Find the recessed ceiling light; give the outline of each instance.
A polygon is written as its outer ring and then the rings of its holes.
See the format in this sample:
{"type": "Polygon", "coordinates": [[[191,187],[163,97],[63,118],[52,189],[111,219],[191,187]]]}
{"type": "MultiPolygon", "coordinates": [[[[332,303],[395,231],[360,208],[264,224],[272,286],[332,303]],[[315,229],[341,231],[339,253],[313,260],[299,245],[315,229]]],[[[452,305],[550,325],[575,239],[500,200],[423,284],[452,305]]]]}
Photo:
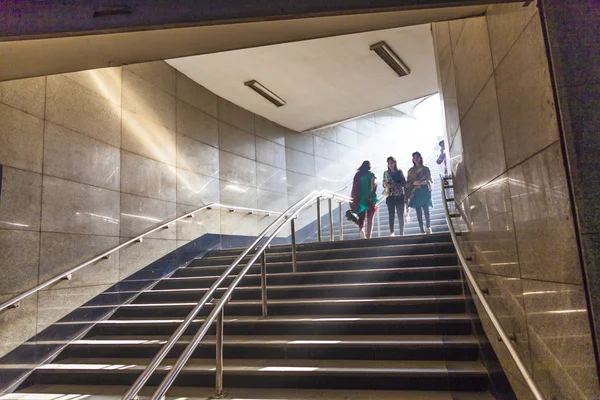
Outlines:
{"type": "Polygon", "coordinates": [[[383,40],[370,46],[370,50],[374,51],[386,64],[396,72],[398,76],[402,77],[408,75],[410,72],[410,70],[394,52],[383,40]]]}
{"type": "Polygon", "coordinates": [[[279,107],[286,105],[286,102],[282,98],[278,96],[266,87],[255,80],[251,80],[244,83],[244,84],[252,89],[257,93],[270,102],[276,106],[279,107]]]}

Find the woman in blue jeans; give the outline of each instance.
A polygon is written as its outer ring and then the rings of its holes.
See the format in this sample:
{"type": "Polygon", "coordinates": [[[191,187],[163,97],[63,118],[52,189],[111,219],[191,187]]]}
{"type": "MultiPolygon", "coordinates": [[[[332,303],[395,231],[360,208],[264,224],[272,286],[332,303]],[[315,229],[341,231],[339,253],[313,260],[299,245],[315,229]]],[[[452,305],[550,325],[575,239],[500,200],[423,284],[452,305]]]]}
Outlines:
{"type": "Polygon", "coordinates": [[[389,216],[389,220],[390,236],[395,236],[395,215],[398,214],[399,230],[399,235],[403,235],[404,231],[404,221],[403,217],[404,211],[404,197],[406,181],[405,177],[402,171],[397,168],[397,162],[395,158],[391,156],[387,158],[388,169],[384,173],[383,178],[383,182],[387,196],[386,200],[389,216]]]}
{"type": "Polygon", "coordinates": [[[421,232],[429,234],[432,232],[430,226],[430,217],[429,208],[433,208],[431,194],[432,182],[431,173],[428,167],[424,166],[422,157],[419,152],[412,153],[413,161],[413,167],[409,169],[407,176],[407,184],[406,191],[409,207],[415,208],[421,232]],[[425,215],[425,230],[423,223],[423,212],[425,215]]]}

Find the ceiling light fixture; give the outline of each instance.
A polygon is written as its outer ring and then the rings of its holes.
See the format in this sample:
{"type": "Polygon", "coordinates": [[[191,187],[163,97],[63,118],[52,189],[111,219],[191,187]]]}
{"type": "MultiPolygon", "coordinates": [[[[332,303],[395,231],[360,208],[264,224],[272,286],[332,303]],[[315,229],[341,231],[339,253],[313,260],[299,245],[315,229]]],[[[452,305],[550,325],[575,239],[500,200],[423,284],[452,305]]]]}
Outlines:
{"type": "Polygon", "coordinates": [[[403,62],[394,52],[383,40],[370,46],[370,50],[374,51],[386,64],[396,72],[398,76],[402,77],[407,75],[410,73],[410,69],[403,62]]]}
{"type": "Polygon", "coordinates": [[[283,99],[255,80],[249,80],[243,84],[249,87],[264,98],[276,106],[279,107],[286,105],[286,103],[283,99]]]}

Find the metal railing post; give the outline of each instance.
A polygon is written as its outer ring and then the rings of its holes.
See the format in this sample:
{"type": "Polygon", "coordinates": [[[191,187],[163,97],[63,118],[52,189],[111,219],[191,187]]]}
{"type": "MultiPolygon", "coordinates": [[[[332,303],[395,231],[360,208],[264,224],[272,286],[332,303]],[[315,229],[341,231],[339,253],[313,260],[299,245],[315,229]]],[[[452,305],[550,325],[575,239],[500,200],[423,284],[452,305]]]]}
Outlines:
{"type": "Polygon", "coordinates": [[[343,240],[343,222],[344,224],[343,217],[342,202],[339,202],[339,219],[340,227],[339,226],[340,233],[339,231],[340,235],[339,240],[343,240]]]}
{"type": "Polygon", "coordinates": [[[223,323],[224,309],[217,315],[216,326],[216,374],[215,378],[216,388],[215,398],[224,398],[223,381],[223,323]]]}
{"type": "Polygon", "coordinates": [[[334,236],[333,219],[332,202],[332,198],[329,198],[328,201],[329,220],[330,230],[330,241],[334,241],[334,236]]]}
{"type": "Polygon", "coordinates": [[[292,269],[293,273],[297,272],[297,268],[296,247],[296,237],[295,222],[295,218],[292,218],[291,223],[291,243],[292,265],[292,269]]]}
{"type": "Polygon", "coordinates": [[[264,251],[261,256],[261,286],[262,308],[262,318],[268,318],[267,302],[266,275],[266,255],[264,251]]]}
{"type": "Polygon", "coordinates": [[[316,203],[317,213],[317,238],[318,242],[322,242],[321,231],[321,198],[320,195],[317,199],[316,203]]]}
{"type": "Polygon", "coordinates": [[[379,206],[377,209],[377,217],[378,233],[378,237],[381,237],[381,230],[380,219],[380,215],[379,206]]]}

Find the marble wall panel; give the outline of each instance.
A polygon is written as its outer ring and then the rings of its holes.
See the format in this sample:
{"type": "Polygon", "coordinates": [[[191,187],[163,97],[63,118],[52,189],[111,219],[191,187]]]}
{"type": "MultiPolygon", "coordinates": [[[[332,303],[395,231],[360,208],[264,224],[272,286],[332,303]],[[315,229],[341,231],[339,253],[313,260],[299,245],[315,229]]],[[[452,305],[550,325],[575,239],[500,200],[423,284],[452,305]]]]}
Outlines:
{"type": "Polygon", "coordinates": [[[171,130],[176,130],[176,101],[175,97],[149,82],[128,71],[123,70],[123,79],[122,102],[123,108],[149,119],[156,123],[165,127],[171,130]]]}
{"type": "MultiPolygon", "coordinates": [[[[491,76],[493,72],[493,67],[485,17],[478,17],[464,20],[464,27],[455,47],[453,53],[453,62],[455,65],[455,73],[459,116],[461,120],[466,114],[475,100],[477,96],[491,76]]],[[[461,22],[453,20],[450,24],[451,37],[454,38],[452,34],[454,25],[461,22]]]]}
{"type": "Polygon", "coordinates": [[[120,250],[119,269],[119,281],[138,271],[142,268],[157,260],[167,254],[175,250],[177,245],[177,240],[151,239],[144,239],[143,243],[134,243],[120,250]]]}
{"type": "Polygon", "coordinates": [[[338,126],[330,126],[332,127],[323,128],[312,131],[310,132],[314,135],[327,140],[335,142],[337,141],[337,134],[338,126]]]}
{"type": "Polygon", "coordinates": [[[256,162],[224,151],[220,151],[219,160],[220,168],[219,175],[221,180],[227,181],[236,184],[241,184],[249,186],[256,186],[256,162]]]}
{"type": "Polygon", "coordinates": [[[176,199],[176,168],[172,166],[155,161],[148,158],[124,151],[121,151],[121,191],[127,193],[162,200],[174,202],[176,199]]]}
{"type": "Polygon", "coordinates": [[[351,120],[345,121],[341,123],[341,127],[342,126],[353,131],[358,132],[357,123],[357,119],[353,119],[351,120]]]}
{"type": "Polygon", "coordinates": [[[219,124],[219,148],[224,151],[238,155],[251,160],[256,160],[256,139],[255,135],[247,133],[240,129],[220,121],[219,124]]]}
{"type": "Polygon", "coordinates": [[[310,133],[301,133],[289,131],[290,132],[286,132],[285,143],[286,149],[292,149],[300,151],[306,153],[310,154],[314,154],[314,150],[313,135],[310,133]]]}
{"type": "Polygon", "coordinates": [[[226,205],[253,208],[257,208],[257,191],[256,187],[245,186],[241,184],[224,181],[221,181],[220,186],[220,202],[226,205]]]}
{"type": "Polygon", "coordinates": [[[44,174],[113,190],[120,190],[120,149],[55,124],[48,122],[46,126],[44,144],[44,174]]]}
{"type": "Polygon", "coordinates": [[[198,207],[204,204],[219,201],[219,179],[215,177],[210,177],[181,169],[177,169],[177,202],[180,203],[198,207]]]}
{"type": "Polygon", "coordinates": [[[119,105],[108,100],[103,96],[87,88],[64,76],[59,75],[47,76],[46,107],[45,118],[50,121],[114,146],[120,146],[121,128],[121,109],[119,105]]]}
{"type": "Polygon", "coordinates": [[[569,196],[559,142],[554,144],[508,172],[509,183],[521,269],[522,278],[549,280],[557,282],[580,284],[582,280],[569,196]]]}
{"type": "Polygon", "coordinates": [[[0,164],[23,169],[35,172],[42,172],[43,144],[44,121],[38,118],[12,107],[0,103],[0,164]]]}
{"type": "Polygon", "coordinates": [[[121,149],[134,153],[171,165],[176,165],[176,133],[173,131],[146,118],[123,109],[122,112],[122,134],[121,149]]]}
{"type": "Polygon", "coordinates": [[[459,129],[460,121],[458,106],[458,100],[456,88],[456,81],[454,71],[455,67],[453,62],[451,61],[444,91],[444,103],[443,101],[447,135],[449,143],[451,146],[459,129]]]}
{"type": "Polygon", "coordinates": [[[462,140],[462,135],[459,127],[459,130],[449,149],[448,167],[452,171],[454,190],[454,196],[458,204],[462,203],[468,196],[466,170],[466,163],[464,159],[462,140]]]}
{"type": "Polygon", "coordinates": [[[314,176],[315,172],[314,155],[309,154],[286,147],[286,167],[287,171],[288,171],[314,176]]]}
{"type": "MultiPolygon", "coordinates": [[[[36,321],[37,319],[37,293],[21,301],[20,308],[6,310],[0,314],[0,325],[3,329],[0,329],[0,358],[37,333],[36,321]]],[[[0,303],[10,300],[14,295],[0,295],[0,303]]]]}
{"type": "Polygon", "coordinates": [[[259,189],[257,192],[257,205],[259,209],[282,212],[286,211],[288,207],[287,195],[279,193],[259,189]]]}
{"type": "Polygon", "coordinates": [[[316,182],[315,177],[296,173],[289,171],[287,173],[287,194],[290,195],[303,197],[312,191],[316,189],[316,182]]]}
{"type": "Polygon", "coordinates": [[[528,280],[523,279],[523,289],[529,334],[534,377],[546,398],[569,399],[589,399],[600,398],[600,388],[597,383],[594,355],[592,345],[587,306],[582,286],[528,280]]]}
{"type": "MultiPolygon", "coordinates": [[[[342,126],[337,126],[336,133],[336,137],[337,143],[354,149],[358,148],[358,139],[357,134],[355,131],[346,128],[342,126]]],[[[341,151],[338,155],[340,159],[342,158],[341,151]]]]}
{"type": "Polygon", "coordinates": [[[514,44],[523,30],[535,15],[538,19],[536,3],[532,3],[525,7],[521,4],[514,3],[512,4],[496,4],[490,5],[486,13],[489,35],[490,44],[494,68],[496,68],[514,44]]]}
{"type": "Polygon", "coordinates": [[[450,70],[450,65],[452,58],[452,52],[450,40],[449,22],[440,22],[432,25],[435,40],[436,56],[438,65],[439,87],[442,92],[446,91],[444,83],[447,81],[447,77],[450,70]]]}
{"type": "Polygon", "coordinates": [[[255,115],[255,135],[284,146],[286,144],[285,142],[286,132],[289,130],[259,115],[255,115]]]}
{"type": "Polygon", "coordinates": [[[221,234],[228,235],[234,235],[255,236],[259,234],[258,227],[258,222],[262,217],[245,213],[235,212],[231,212],[224,210],[221,213],[221,234]]]}
{"type": "Polygon", "coordinates": [[[148,62],[128,65],[123,67],[123,71],[131,72],[132,73],[172,95],[176,95],[176,70],[166,63],[162,61],[157,61],[153,62],[148,62]]]}
{"type": "Polygon", "coordinates": [[[465,19],[458,19],[460,20],[449,21],[449,27],[450,41],[452,52],[456,51],[460,37],[462,33],[466,23],[465,19]]]}
{"type": "Polygon", "coordinates": [[[207,144],[215,147],[219,147],[219,123],[216,118],[206,113],[195,108],[180,100],[177,100],[177,133],[181,134],[207,144]]]}
{"type": "Polygon", "coordinates": [[[462,121],[461,128],[467,173],[467,183],[469,192],[471,193],[500,175],[506,170],[506,166],[502,136],[502,128],[499,115],[494,78],[491,77],[462,121]]]}
{"type": "MultiPolygon", "coordinates": [[[[276,168],[268,165],[257,162],[257,188],[265,190],[273,191],[278,193],[287,194],[287,174],[285,169],[276,168]]],[[[285,155],[285,148],[284,153],[285,155]]]]}
{"type": "Polygon", "coordinates": [[[38,308],[37,328],[38,333],[65,316],[78,307],[84,304],[107,289],[112,285],[99,285],[59,289],[39,292],[37,308],[38,308]]]}
{"type": "Polygon", "coordinates": [[[376,131],[375,123],[367,118],[363,117],[356,120],[357,126],[357,132],[363,135],[370,136],[375,135],[376,131]]]}
{"type": "Polygon", "coordinates": [[[0,82],[0,103],[8,105],[40,118],[44,118],[45,100],[46,77],[37,77],[32,78],[0,82]]]}
{"type": "Polygon", "coordinates": [[[17,294],[29,289],[38,284],[38,272],[39,252],[40,232],[35,232],[12,230],[0,230],[0,259],[0,270],[2,277],[0,281],[0,294],[6,294],[8,293],[17,294]]]}
{"type": "MultiPolygon", "coordinates": [[[[217,208],[218,209],[204,210],[195,214],[193,218],[186,218],[179,221],[178,220],[176,229],[178,242],[182,240],[194,240],[207,233],[220,234],[220,220],[221,210],[217,208]]],[[[177,214],[181,215],[186,212],[192,211],[194,207],[178,204],[177,207],[177,214]]]]}
{"type": "Polygon", "coordinates": [[[315,156],[325,158],[337,162],[338,158],[338,151],[336,142],[328,140],[316,135],[313,135],[314,139],[315,156]]]}
{"type": "Polygon", "coordinates": [[[49,232],[72,233],[119,236],[119,192],[64,180],[48,176],[43,177],[42,231],[49,232]]]}
{"type": "Polygon", "coordinates": [[[268,140],[263,139],[259,137],[256,137],[256,160],[261,163],[276,167],[281,169],[285,169],[286,165],[285,151],[285,147],[277,144],[268,140]]]}
{"type": "Polygon", "coordinates": [[[568,127],[566,134],[570,143],[569,163],[571,170],[571,177],[577,201],[578,215],[582,233],[593,233],[600,232],[600,190],[596,182],[600,182],[600,170],[597,166],[598,155],[600,154],[600,109],[600,85],[589,86],[579,86],[566,89],[562,99],[568,101],[568,110],[563,110],[563,120],[568,127]]]}
{"type": "Polygon", "coordinates": [[[254,134],[254,119],[255,115],[249,111],[229,101],[219,97],[218,102],[218,116],[219,120],[250,133],[254,134]]]}
{"type": "Polygon", "coordinates": [[[41,201],[42,175],[35,173],[7,167],[2,167],[2,190],[0,200],[0,229],[12,229],[38,231],[40,229],[41,201]]]}
{"type": "Polygon", "coordinates": [[[206,113],[214,117],[218,117],[218,96],[203,87],[177,70],[177,98],[193,106],[197,109],[206,113]]]}
{"type": "MultiPolygon", "coordinates": [[[[119,244],[119,237],[71,234],[66,234],[42,232],[40,246],[39,281],[43,282],[77,265],[86,261],[119,244]]],[[[44,290],[90,286],[114,283],[118,282],[119,274],[119,251],[111,254],[108,260],[102,260],[87,266],[73,274],[71,280],[58,282],[44,290]]]]}
{"type": "Polygon", "coordinates": [[[216,148],[187,137],[182,135],[177,135],[177,167],[179,168],[209,176],[218,176],[219,172],[219,150],[216,148]]]}
{"type": "Polygon", "coordinates": [[[61,75],[92,91],[117,105],[121,105],[122,77],[122,67],[114,67],[112,68],[106,68],[82,71],[64,74],[61,75]]]}
{"type": "Polygon", "coordinates": [[[497,69],[495,74],[500,114],[502,125],[507,167],[510,168],[531,156],[541,149],[558,140],[559,136],[552,87],[550,82],[549,69],[539,18],[533,18],[497,69]]]}
{"type": "MultiPolygon", "coordinates": [[[[176,216],[176,203],[170,202],[122,193],[120,207],[120,236],[131,238],[141,234],[166,220],[176,216]]],[[[162,229],[147,236],[149,238],[172,239],[176,239],[176,234],[175,229],[162,229]]]]}
{"type": "Polygon", "coordinates": [[[513,277],[520,277],[520,271],[517,247],[509,187],[508,174],[503,174],[468,197],[464,203],[466,213],[470,226],[471,249],[474,253],[474,261],[473,270],[485,273],[513,277]]]}

